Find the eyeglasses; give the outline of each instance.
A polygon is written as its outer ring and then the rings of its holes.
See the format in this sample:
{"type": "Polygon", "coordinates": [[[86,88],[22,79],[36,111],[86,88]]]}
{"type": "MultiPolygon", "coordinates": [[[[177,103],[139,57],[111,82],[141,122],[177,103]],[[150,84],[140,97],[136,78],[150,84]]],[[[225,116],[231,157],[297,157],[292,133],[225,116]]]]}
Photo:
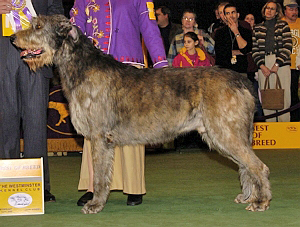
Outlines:
{"type": "Polygon", "coordinates": [[[268,7],[266,7],[266,10],[271,10],[272,11],[276,10],[276,8],[268,7]]]}
{"type": "Polygon", "coordinates": [[[182,19],[190,22],[196,19],[194,18],[183,17],[182,19]]]}

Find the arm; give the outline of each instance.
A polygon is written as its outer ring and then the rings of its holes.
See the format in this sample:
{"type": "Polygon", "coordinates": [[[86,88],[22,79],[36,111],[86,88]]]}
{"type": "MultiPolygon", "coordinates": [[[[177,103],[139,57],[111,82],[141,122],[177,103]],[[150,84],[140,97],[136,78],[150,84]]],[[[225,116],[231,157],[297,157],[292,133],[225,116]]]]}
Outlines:
{"type": "Polygon", "coordinates": [[[203,45],[208,53],[212,55],[216,54],[215,53],[215,42],[214,40],[209,34],[202,30],[199,31],[199,32],[201,31],[201,35],[203,38],[203,45]]]}
{"type": "Polygon", "coordinates": [[[300,69],[300,50],[299,50],[297,55],[296,58],[296,66],[299,71],[300,69]]]}
{"type": "Polygon", "coordinates": [[[138,7],[137,12],[139,15],[139,25],[141,33],[152,60],[154,69],[155,68],[159,68],[167,66],[168,64],[166,57],[165,51],[162,38],[154,15],[154,11],[152,1],[148,0],[141,0],[137,6],[138,7]]]}
{"type": "Polygon", "coordinates": [[[85,12],[86,12],[86,8],[87,6],[84,0],[76,0],[70,12],[70,14],[71,20],[70,18],[71,23],[79,27],[84,34],[86,30],[86,22],[88,18],[85,12]]]}
{"type": "MultiPolygon", "coordinates": [[[[292,38],[290,29],[287,23],[288,22],[282,21],[283,25],[282,29],[282,33],[278,35],[282,37],[282,46],[279,46],[279,41],[277,44],[279,48],[278,49],[276,57],[276,63],[280,65],[278,66],[282,66],[284,63],[285,62],[290,60],[290,56],[292,52],[292,46],[293,46],[292,42],[292,38]]],[[[275,33],[276,35],[276,30],[275,33]]],[[[279,30],[280,32],[280,29],[279,30]]]]}
{"type": "Polygon", "coordinates": [[[246,55],[251,52],[252,48],[252,34],[251,30],[241,27],[240,30],[240,35],[236,36],[236,39],[239,46],[239,50],[240,54],[246,55]],[[246,43],[246,45],[242,48],[241,49],[239,43],[240,39],[243,39],[246,43]]]}
{"type": "Polygon", "coordinates": [[[265,55],[260,53],[258,45],[258,36],[259,32],[255,30],[254,30],[252,38],[252,57],[256,65],[260,68],[262,72],[265,77],[268,77],[271,73],[270,69],[265,66],[264,63],[265,65],[264,59],[265,55]]]}
{"type": "Polygon", "coordinates": [[[170,45],[169,52],[167,58],[169,65],[170,66],[172,66],[172,63],[174,59],[177,55],[178,54],[176,48],[176,39],[174,38],[171,43],[170,45]]]}
{"type": "Polygon", "coordinates": [[[239,49],[243,49],[247,46],[247,42],[241,35],[238,28],[238,21],[237,23],[235,22],[230,18],[228,18],[228,26],[234,34],[236,38],[239,48],[239,49]]]}
{"type": "MultiPolygon", "coordinates": [[[[258,67],[259,69],[262,64],[265,64],[265,60],[264,59],[265,55],[264,51],[262,54],[261,51],[259,48],[258,41],[262,42],[265,41],[265,36],[260,37],[260,33],[261,34],[263,33],[258,31],[260,29],[259,27],[255,27],[253,32],[252,41],[252,57],[255,63],[258,67]]],[[[265,43],[260,44],[263,45],[265,45],[265,43]]]]}

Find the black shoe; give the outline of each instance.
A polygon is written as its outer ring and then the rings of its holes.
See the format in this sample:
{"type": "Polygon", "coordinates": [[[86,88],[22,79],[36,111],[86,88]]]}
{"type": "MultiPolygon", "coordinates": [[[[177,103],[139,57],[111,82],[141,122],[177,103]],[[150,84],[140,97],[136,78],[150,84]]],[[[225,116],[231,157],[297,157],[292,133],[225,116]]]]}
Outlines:
{"type": "Polygon", "coordinates": [[[56,202],[55,196],[52,194],[47,190],[45,190],[44,193],[44,202],[56,202]]]}
{"type": "Polygon", "coordinates": [[[87,192],[81,197],[80,198],[77,202],[77,205],[80,206],[84,206],[88,201],[93,199],[93,192],[87,192]]]}
{"type": "Polygon", "coordinates": [[[127,204],[129,206],[133,206],[138,205],[142,203],[142,199],[143,195],[135,194],[130,194],[128,195],[127,204]]]}

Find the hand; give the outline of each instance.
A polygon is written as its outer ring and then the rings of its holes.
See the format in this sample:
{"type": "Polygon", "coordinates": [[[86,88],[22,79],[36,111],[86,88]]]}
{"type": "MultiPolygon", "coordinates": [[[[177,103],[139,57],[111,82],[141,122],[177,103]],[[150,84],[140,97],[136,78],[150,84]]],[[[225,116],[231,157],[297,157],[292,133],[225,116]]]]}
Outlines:
{"type": "Polygon", "coordinates": [[[238,34],[239,34],[238,25],[239,24],[235,22],[232,20],[233,19],[229,17],[227,20],[228,20],[228,25],[227,23],[228,26],[235,35],[238,34]]]}
{"type": "Polygon", "coordinates": [[[202,45],[204,45],[204,39],[202,35],[198,35],[199,43],[200,47],[202,45]]]}
{"type": "Polygon", "coordinates": [[[12,5],[11,0],[0,0],[0,14],[5,14],[10,13],[10,12],[12,9],[12,5]]]}
{"type": "Polygon", "coordinates": [[[271,70],[264,65],[261,65],[260,68],[264,76],[266,77],[270,76],[271,72],[271,70]]]}
{"type": "Polygon", "coordinates": [[[244,54],[239,51],[241,50],[232,50],[232,56],[241,55],[242,55],[244,54]]]}
{"type": "Polygon", "coordinates": [[[273,65],[273,66],[270,71],[276,73],[278,72],[279,66],[273,65]]]}

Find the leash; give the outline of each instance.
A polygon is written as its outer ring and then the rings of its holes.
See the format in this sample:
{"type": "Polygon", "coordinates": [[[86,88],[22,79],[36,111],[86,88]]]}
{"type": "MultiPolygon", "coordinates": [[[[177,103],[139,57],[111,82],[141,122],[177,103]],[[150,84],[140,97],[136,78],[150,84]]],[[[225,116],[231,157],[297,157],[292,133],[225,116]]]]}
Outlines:
{"type": "Polygon", "coordinates": [[[300,102],[297,103],[297,104],[289,108],[279,111],[276,113],[265,116],[257,116],[254,118],[254,122],[260,122],[265,120],[268,119],[272,118],[277,117],[286,113],[289,112],[293,111],[299,108],[300,108],[300,102]]]}

